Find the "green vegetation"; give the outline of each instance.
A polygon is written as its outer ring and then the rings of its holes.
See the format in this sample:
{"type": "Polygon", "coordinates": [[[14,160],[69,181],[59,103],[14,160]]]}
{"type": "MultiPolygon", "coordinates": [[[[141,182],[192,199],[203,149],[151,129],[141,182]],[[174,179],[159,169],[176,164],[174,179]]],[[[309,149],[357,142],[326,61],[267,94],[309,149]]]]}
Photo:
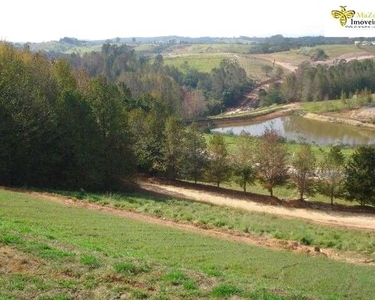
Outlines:
{"type": "MultiPolygon", "coordinates": [[[[15,235],[20,238],[11,244],[11,249],[35,264],[42,272],[35,272],[32,266],[26,267],[24,275],[0,275],[0,293],[3,298],[36,297],[57,297],[71,299],[79,295],[91,298],[119,297],[124,294],[132,298],[194,298],[225,297],[232,295],[238,295],[244,298],[257,299],[265,295],[270,299],[304,299],[308,298],[367,299],[373,288],[374,275],[373,268],[346,264],[324,259],[253,247],[228,241],[218,240],[196,234],[148,224],[78,208],[70,207],[20,194],[1,190],[0,202],[2,207],[0,214],[0,236],[15,235]],[[83,255],[92,255],[100,260],[100,265],[94,269],[81,261],[83,255]],[[45,258],[43,252],[48,248],[70,254],[45,258]],[[323,269],[325,276],[320,276],[323,269]]],[[[326,233],[325,227],[321,227],[321,232],[326,233]]],[[[352,232],[345,230],[343,234],[352,232]]]]}
{"type": "Polygon", "coordinates": [[[322,65],[313,66],[307,63],[301,64],[296,72],[287,76],[282,84],[280,89],[281,96],[285,102],[312,101],[319,101],[323,99],[339,99],[344,92],[346,95],[353,94],[360,96],[360,91],[364,94],[371,94],[371,91],[375,90],[375,84],[370,79],[375,77],[375,65],[374,60],[366,59],[361,61],[357,60],[353,60],[348,62],[341,62],[332,66],[322,65]]]}
{"type": "Polygon", "coordinates": [[[340,100],[328,100],[326,101],[302,102],[300,104],[304,111],[317,114],[321,114],[329,112],[337,112],[346,109],[350,108],[349,104],[344,102],[340,100]]]}
{"type": "Polygon", "coordinates": [[[108,193],[104,194],[88,193],[83,197],[78,192],[54,191],[56,193],[65,196],[75,197],[79,201],[84,201],[131,211],[181,222],[188,222],[204,228],[219,228],[223,230],[235,231],[244,234],[248,233],[261,236],[265,235],[283,240],[289,240],[306,243],[306,239],[310,245],[339,250],[350,251],[356,252],[374,257],[375,253],[375,235],[369,232],[364,231],[326,226],[313,224],[307,221],[287,219],[264,213],[249,212],[244,210],[218,206],[189,200],[181,200],[168,197],[158,197],[150,195],[138,194],[118,194],[108,193]]]}
{"type": "Polygon", "coordinates": [[[348,199],[352,201],[358,201],[361,205],[368,204],[375,204],[375,152],[374,148],[368,147],[359,147],[350,158],[348,163],[346,167],[346,174],[345,189],[347,192],[348,199]]]}
{"type": "Polygon", "coordinates": [[[249,49],[253,46],[246,44],[222,43],[220,44],[198,44],[176,45],[171,47],[171,53],[174,55],[193,54],[224,53],[233,53],[244,54],[249,53],[249,49]]]}
{"type": "MultiPolygon", "coordinates": [[[[223,136],[228,147],[229,152],[234,154],[235,153],[235,149],[237,146],[239,136],[234,135],[230,134],[225,134],[223,136]]],[[[312,150],[317,158],[318,161],[322,161],[325,156],[325,153],[329,152],[331,148],[330,146],[325,146],[311,145],[312,150]]],[[[288,150],[288,153],[293,153],[297,151],[300,147],[300,144],[296,143],[292,143],[287,141],[284,142],[288,150]]],[[[347,158],[354,153],[355,149],[351,148],[343,148],[345,149],[341,149],[341,150],[346,158],[347,158]]],[[[206,141],[210,138],[210,134],[205,134],[206,141]]],[[[260,138],[254,137],[252,138],[256,140],[260,138]]]]}
{"type": "Polygon", "coordinates": [[[219,67],[221,61],[228,58],[233,57],[232,55],[214,54],[191,54],[193,55],[170,56],[165,56],[165,64],[169,66],[173,66],[181,70],[181,71],[186,72],[185,66],[189,66],[191,68],[198,70],[199,72],[203,72],[208,73],[212,71],[212,69],[219,67]]]}
{"type": "Polygon", "coordinates": [[[232,53],[211,53],[207,54],[205,53],[195,54],[186,53],[176,56],[164,56],[165,64],[169,66],[173,66],[186,73],[187,69],[186,68],[187,66],[200,72],[204,72],[208,73],[212,71],[212,69],[216,68],[220,66],[220,62],[224,59],[230,59],[237,60],[242,68],[246,71],[247,76],[255,80],[265,80],[271,78],[266,75],[262,69],[264,66],[273,67],[272,61],[251,56],[239,54],[235,55],[232,53]]]}

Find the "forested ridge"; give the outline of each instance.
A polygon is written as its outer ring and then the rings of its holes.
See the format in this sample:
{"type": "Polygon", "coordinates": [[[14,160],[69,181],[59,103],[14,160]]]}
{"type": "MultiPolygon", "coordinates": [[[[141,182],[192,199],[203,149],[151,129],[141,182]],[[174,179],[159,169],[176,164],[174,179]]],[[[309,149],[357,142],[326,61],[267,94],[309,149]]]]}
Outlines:
{"type": "Polygon", "coordinates": [[[340,99],[344,101],[347,99],[352,99],[354,95],[362,98],[364,104],[372,101],[370,95],[375,89],[375,62],[371,59],[366,59],[361,61],[357,60],[348,61],[342,60],[333,65],[329,66],[323,64],[313,65],[308,62],[302,63],[296,71],[286,76],[282,83],[275,84],[267,91],[262,91],[261,97],[263,105],[270,105],[274,103],[287,103],[305,101],[317,101],[335,99],[340,99]]]}

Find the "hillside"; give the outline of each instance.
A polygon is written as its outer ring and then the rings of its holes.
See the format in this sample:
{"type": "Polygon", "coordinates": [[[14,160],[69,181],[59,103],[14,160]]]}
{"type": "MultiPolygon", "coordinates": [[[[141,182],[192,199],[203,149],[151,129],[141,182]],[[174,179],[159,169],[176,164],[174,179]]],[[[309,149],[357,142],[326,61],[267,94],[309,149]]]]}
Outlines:
{"type": "Polygon", "coordinates": [[[251,246],[243,243],[214,238],[191,232],[143,222],[103,212],[97,212],[33,196],[2,190],[0,194],[0,230],[1,234],[0,251],[0,297],[6,299],[66,299],[87,298],[96,299],[111,298],[132,299],[219,298],[238,297],[242,299],[318,299],[322,298],[349,299],[367,299],[373,289],[372,283],[375,279],[372,267],[349,264],[328,260],[323,257],[313,257],[251,246]]]}

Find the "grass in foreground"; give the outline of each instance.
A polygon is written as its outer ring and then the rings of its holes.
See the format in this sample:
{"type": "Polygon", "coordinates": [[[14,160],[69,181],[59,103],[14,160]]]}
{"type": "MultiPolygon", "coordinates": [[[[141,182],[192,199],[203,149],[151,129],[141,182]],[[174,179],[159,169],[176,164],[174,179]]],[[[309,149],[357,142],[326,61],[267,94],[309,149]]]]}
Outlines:
{"type": "Polygon", "coordinates": [[[220,228],[226,230],[233,230],[244,234],[249,233],[260,236],[264,235],[283,240],[291,240],[301,242],[302,244],[355,252],[375,258],[375,234],[371,232],[319,225],[302,220],[281,218],[270,214],[253,212],[232,208],[186,200],[182,200],[165,197],[164,198],[141,194],[84,194],[77,192],[58,192],[61,194],[75,197],[84,201],[128,210],[163,218],[184,222],[188,222],[202,227],[215,228],[220,228]]]}
{"type": "Polygon", "coordinates": [[[153,225],[74,207],[67,207],[60,204],[22,194],[0,190],[0,233],[2,250],[7,249],[18,255],[21,261],[27,261],[22,272],[15,271],[0,275],[0,299],[71,299],[79,297],[94,299],[112,298],[147,299],[168,299],[229,298],[233,296],[250,299],[367,299],[372,294],[375,277],[374,268],[344,264],[322,258],[316,258],[279,251],[268,250],[202,236],[196,234],[153,225]]]}

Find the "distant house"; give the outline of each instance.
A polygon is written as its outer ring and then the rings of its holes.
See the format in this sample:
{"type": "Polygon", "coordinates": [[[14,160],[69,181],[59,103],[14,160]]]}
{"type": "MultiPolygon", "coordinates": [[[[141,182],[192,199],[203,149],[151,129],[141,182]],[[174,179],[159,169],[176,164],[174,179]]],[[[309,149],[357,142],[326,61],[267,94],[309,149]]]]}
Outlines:
{"type": "Polygon", "coordinates": [[[354,41],[354,45],[360,45],[361,43],[361,41],[354,41]]]}

